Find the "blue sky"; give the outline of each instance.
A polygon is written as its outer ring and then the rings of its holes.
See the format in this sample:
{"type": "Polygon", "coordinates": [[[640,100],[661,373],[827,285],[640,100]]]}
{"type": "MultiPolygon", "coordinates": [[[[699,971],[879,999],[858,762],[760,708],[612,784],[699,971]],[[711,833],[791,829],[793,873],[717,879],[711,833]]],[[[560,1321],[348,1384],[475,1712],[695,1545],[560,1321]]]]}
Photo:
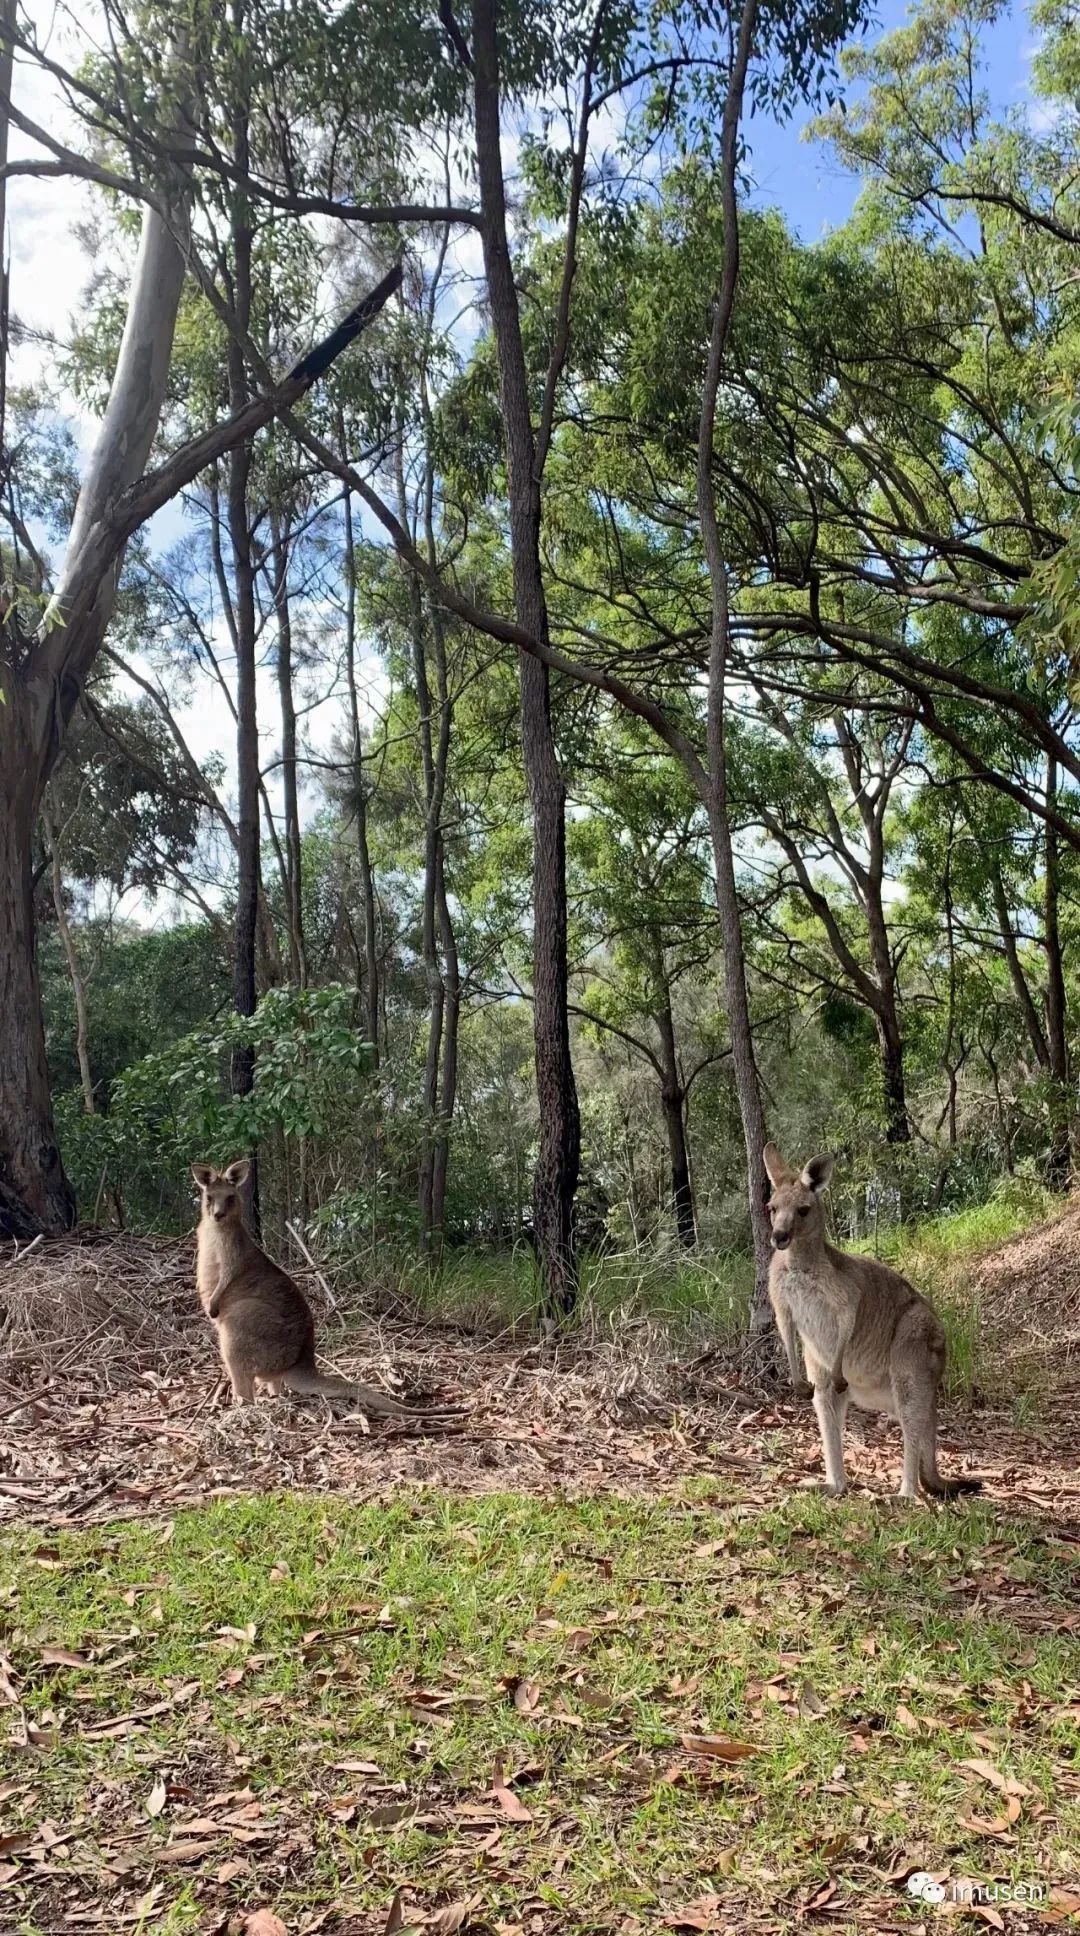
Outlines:
{"type": "MultiPolygon", "coordinates": [[[[754,116],[747,128],[752,172],[756,187],[750,199],[760,206],[779,206],[805,243],[816,242],[827,229],[838,227],[850,213],[858,192],[858,181],[841,170],[821,144],[804,141],[801,133],[812,117],[803,110],[782,127],[763,115],[754,116]]],[[[1027,97],[1034,35],[1025,7],[1014,5],[991,27],[985,29],[979,39],[985,64],[981,79],[996,115],[1023,105],[1027,97]]],[[[909,9],[903,0],[883,0],[871,17],[866,38],[870,45],[905,22],[909,9]]]]}

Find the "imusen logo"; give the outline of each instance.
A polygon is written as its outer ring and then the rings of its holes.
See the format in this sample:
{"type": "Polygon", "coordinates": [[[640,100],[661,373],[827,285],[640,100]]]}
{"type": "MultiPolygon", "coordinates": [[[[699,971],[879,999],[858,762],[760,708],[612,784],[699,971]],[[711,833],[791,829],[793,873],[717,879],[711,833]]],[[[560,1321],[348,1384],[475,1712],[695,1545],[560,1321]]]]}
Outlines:
{"type": "Polygon", "coordinates": [[[1006,1904],[1036,1905],[1046,1901],[1047,1889],[1043,1882],[999,1881],[979,1882],[969,1878],[951,1878],[919,1871],[907,1878],[906,1889],[909,1895],[927,1904],[974,1907],[1006,1904]]]}

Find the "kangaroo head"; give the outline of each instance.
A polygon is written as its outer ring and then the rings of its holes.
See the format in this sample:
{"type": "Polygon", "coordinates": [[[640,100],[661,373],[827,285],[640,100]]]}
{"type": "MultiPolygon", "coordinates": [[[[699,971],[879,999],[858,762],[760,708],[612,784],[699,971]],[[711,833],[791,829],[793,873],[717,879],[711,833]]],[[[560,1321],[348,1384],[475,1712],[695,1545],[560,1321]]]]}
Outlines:
{"type": "Polygon", "coordinates": [[[763,1160],[772,1188],[767,1206],[771,1223],[771,1239],[774,1250],[786,1250],[795,1242],[820,1240],[824,1229],[824,1213],[819,1194],[827,1185],[833,1169],[834,1159],[826,1155],[814,1157],[798,1175],[786,1163],[774,1145],[768,1143],[763,1152],[763,1160]]]}
{"type": "Polygon", "coordinates": [[[192,1174],[199,1188],[202,1215],[214,1221],[221,1222],[242,1218],[243,1212],[239,1190],[247,1182],[251,1169],[251,1162],[247,1158],[236,1161],[220,1172],[205,1164],[192,1164],[192,1174]]]}

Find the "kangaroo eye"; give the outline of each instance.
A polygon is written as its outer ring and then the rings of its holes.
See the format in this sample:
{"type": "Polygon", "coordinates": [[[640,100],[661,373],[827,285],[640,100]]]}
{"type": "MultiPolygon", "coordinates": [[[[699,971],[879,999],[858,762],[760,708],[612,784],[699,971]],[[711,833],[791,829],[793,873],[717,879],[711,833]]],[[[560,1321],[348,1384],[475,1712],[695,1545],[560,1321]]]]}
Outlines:
{"type": "Polygon", "coordinates": [[[800,1206],[798,1210],[798,1215],[801,1217],[806,1217],[809,1213],[809,1206],[800,1206]]]}

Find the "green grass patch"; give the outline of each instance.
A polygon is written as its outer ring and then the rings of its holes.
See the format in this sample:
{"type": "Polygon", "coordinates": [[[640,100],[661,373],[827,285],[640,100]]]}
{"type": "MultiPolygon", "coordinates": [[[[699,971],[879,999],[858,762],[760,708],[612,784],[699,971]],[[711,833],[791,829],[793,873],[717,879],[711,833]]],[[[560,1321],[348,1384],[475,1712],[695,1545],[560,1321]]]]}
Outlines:
{"type": "Polygon", "coordinates": [[[161,1524],[126,1524],[48,1539],[20,1534],[1,1546],[3,1646],[20,1706],[6,1710],[4,1835],[29,1834],[30,1846],[0,1857],[0,1927],[38,1935],[89,1904],[143,1905],[146,1935],[173,1936],[269,1900],[291,1930],[312,1908],[347,1910],[375,1930],[401,1888],[406,1920],[470,1902],[465,1928],[545,1931],[661,1928],[673,1911],[714,1894],[724,1903],[792,1919],[822,1887],[845,1924],[905,1919],[904,1865],[1068,1887],[1078,1876],[1080,1801],[1075,1579],[1069,1551],[1029,1524],[1001,1525],[989,1508],[906,1513],[800,1495],[769,1508],[697,1485],[683,1502],[412,1498],[384,1505],[279,1495],[223,1502],[161,1524]],[[756,1753],[733,1761],[686,1748],[686,1736],[747,1742],[756,1753]],[[492,1793],[501,1768],[517,1804],[492,1793]]]}

